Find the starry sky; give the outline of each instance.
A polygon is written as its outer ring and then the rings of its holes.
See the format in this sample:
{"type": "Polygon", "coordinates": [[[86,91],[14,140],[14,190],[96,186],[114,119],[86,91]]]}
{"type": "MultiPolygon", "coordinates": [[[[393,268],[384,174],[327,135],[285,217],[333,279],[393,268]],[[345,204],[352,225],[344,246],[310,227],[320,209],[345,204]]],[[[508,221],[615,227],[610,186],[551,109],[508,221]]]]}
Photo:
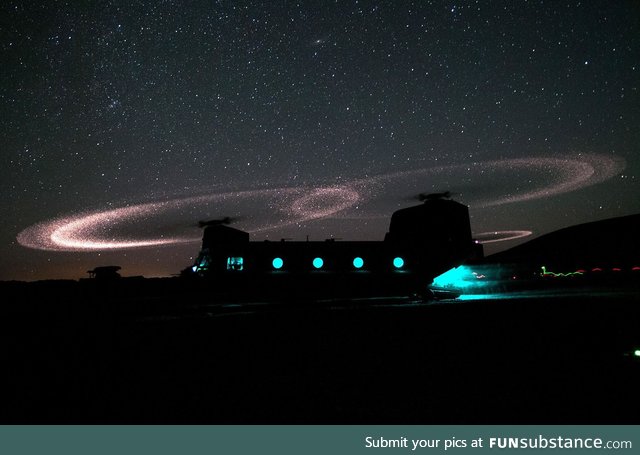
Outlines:
{"type": "Polygon", "coordinates": [[[256,239],[295,238],[361,240],[383,239],[392,211],[417,202],[411,198],[420,192],[451,191],[456,200],[469,205],[473,232],[488,240],[509,236],[505,231],[531,232],[530,237],[485,244],[488,254],[568,225],[640,212],[640,3],[632,1],[296,1],[120,1],[72,2],[27,0],[0,4],[0,161],[1,188],[0,279],[80,278],[97,265],[121,265],[123,275],[170,276],[191,264],[199,249],[197,220],[230,215],[256,239]]]}

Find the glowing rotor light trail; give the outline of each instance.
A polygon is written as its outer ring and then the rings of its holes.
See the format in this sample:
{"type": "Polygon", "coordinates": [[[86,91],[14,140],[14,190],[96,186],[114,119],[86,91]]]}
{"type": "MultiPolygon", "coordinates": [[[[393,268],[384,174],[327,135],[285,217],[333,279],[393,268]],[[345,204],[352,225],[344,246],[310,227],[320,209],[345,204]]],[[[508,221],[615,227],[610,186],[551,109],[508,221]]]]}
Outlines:
{"type": "Polygon", "coordinates": [[[153,247],[184,243],[197,242],[201,237],[200,230],[176,235],[162,234],[155,238],[141,239],[132,234],[110,234],[111,229],[116,231],[124,226],[135,227],[138,232],[143,224],[155,224],[154,220],[168,218],[174,213],[179,213],[183,219],[191,213],[195,207],[202,207],[202,212],[209,212],[212,205],[217,213],[237,209],[238,202],[245,201],[251,206],[247,211],[259,213],[253,217],[258,221],[247,222],[241,227],[250,232],[259,232],[326,217],[350,207],[361,199],[358,192],[343,186],[323,187],[313,189],[297,187],[220,193],[208,195],[173,199],[168,201],[140,204],[100,212],[84,213],[36,224],[18,233],[17,240],[23,246],[42,250],[63,251],[82,251],[153,247]],[[273,212],[279,215],[274,222],[273,212]]]}
{"type": "Polygon", "coordinates": [[[635,351],[634,349],[633,355],[636,357],[640,357],[640,349],[636,349],[635,351]]]}
{"type": "Polygon", "coordinates": [[[409,194],[417,187],[420,187],[427,178],[433,183],[431,189],[435,192],[444,186],[449,187],[452,192],[466,199],[466,203],[475,208],[483,208],[549,197],[585,188],[604,181],[620,173],[626,166],[625,161],[619,157],[595,154],[582,154],[565,158],[547,157],[534,157],[475,162],[410,170],[376,176],[351,182],[352,186],[373,184],[381,187],[390,186],[409,194]],[[515,175],[523,182],[529,182],[529,188],[524,187],[515,191],[507,184],[496,186],[496,180],[504,176],[512,179],[515,175]],[[451,181],[468,181],[474,183],[469,187],[456,188],[449,185],[451,181]]]}
{"type": "Polygon", "coordinates": [[[533,231],[523,230],[502,230],[500,231],[483,232],[474,235],[474,239],[478,241],[478,243],[485,244],[505,241],[518,239],[526,237],[532,235],[533,231]]]}
{"type": "Polygon", "coordinates": [[[324,187],[315,189],[311,193],[299,198],[292,203],[290,208],[291,212],[308,220],[327,217],[352,206],[359,202],[361,198],[358,192],[346,186],[338,187],[324,187]]]}
{"type": "Polygon", "coordinates": [[[18,242],[24,246],[40,249],[71,251],[104,250],[124,248],[135,248],[166,245],[185,242],[191,240],[171,237],[143,240],[116,240],[112,238],[105,239],[95,235],[95,231],[99,231],[115,221],[122,219],[135,220],[141,218],[146,211],[154,210],[157,204],[142,204],[137,206],[121,208],[98,213],[58,219],[51,222],[38,224],[21,232],[18,236],[18,242]]]}
{"type": "MultiPolygon", "coordinates": [[[[468,190],[459,193],[475,209],[554,196],[583,188],[609,179],[625,168],[624,160],[615,157],[585,154],[564,159],[544,157],[536,157],[478,162],[403,171],[353,180],[344,184],[313,187],[289,187],[222,192],[197,196],[179,197],[165,201],[137,204],[109,210],[78,214],[54,219],[32,225],[18,234],[17,239],[20,245],[30,248],[54,251],[93,251],[166,246],[200,241],[201,231],[184,229],[178,233],[160,229],[172,215],[180,214],[181,223],[206,213],[236,216],[251,212],[252,218],[238,224],[238,228],[251,233],[261,232],[310,221],[329,218],[378,219],[397,209],[397,197],[388,197],[391,188],[395,194],[409,194],[422,186],[427,177],[438,188],[450,181],[473,180],[477,188],[489,187],[489,191],[468,190]],[[515,173],[522,181],[537,182],[518,191],[496,192],[492,190],[495,178],[515,173]],[[155,236],[149,233],[148,225],[158,226],[155,236]],[[475,172],[470,180],[469,171],[475,172]]],[[[480,244],[511,240],[531,235],[531,231],[496,231],[475,235],[480,244]]]]}

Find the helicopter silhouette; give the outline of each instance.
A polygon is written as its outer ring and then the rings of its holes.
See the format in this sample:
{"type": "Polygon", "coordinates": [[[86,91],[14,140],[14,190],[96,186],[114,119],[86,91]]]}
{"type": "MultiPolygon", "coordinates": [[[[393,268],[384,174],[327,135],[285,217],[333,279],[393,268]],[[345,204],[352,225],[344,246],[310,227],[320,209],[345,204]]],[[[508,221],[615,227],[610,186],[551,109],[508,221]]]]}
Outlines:
{"type": "Polygon", "coordinates": [[[450,191],[436,193],[420,193],[416,197],[421,204],[397,210],[391,216],[388,231],[382,241],[337,241],[333,238],[322,241],[251,241],[249,233],[230,226],[238,219],[227,216],[197,223],[204,230],[201,249],[194,264],[183,272],[183,276],[204,280],[219,291],[264,297],[307,296],[328,298],[403,295],[429,295],[428,286],[435,277],[471,258],[482,256],[482,247],[472,239],[468,207],[451,199],[450,191]]]}
{"type": "Polygon", "coordinates": [[[429,194],[421,193],[416,197],[419,201],[423,202],[427,200],[444,199],[448,199],[452,197],[452,196],[451,192],[447,191],[439,193],[431,193],[429,194]]]}
{"type": "Polygon", "coordinates": [[[203,228],[209,226],[225,225],[229,225],[238,221],[242,218],[238,217],[232,217],[226,216],[226,217],[208,220],[209,221],[198,221],[197,226],[203,228]]]}

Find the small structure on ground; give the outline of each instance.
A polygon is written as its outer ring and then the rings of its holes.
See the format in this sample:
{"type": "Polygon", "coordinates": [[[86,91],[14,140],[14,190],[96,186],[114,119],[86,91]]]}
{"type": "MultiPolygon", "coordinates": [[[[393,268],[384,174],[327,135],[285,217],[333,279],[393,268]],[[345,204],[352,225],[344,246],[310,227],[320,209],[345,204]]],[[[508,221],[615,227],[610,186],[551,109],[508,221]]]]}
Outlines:
{"type": "Polygon", "coordinates": [[[118,272],[122,268],[119,266],[99,266],[101,267],[96,267],[92,270],[88,270],[89,275],[91,279],[101,280],[110,280],[122,278],[118,272]]]}

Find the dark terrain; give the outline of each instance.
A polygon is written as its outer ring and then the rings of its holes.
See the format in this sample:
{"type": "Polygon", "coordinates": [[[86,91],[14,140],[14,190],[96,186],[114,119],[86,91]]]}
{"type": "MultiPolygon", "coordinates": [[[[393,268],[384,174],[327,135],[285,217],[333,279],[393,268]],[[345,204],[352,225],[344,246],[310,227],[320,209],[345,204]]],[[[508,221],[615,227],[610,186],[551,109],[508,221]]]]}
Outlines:
{"type": "Polygon", "coordinates": [[[1,423],[97,423],[120,424],[144,423],[293,424],[521,423],[639,424],[640,357],[632,355],[640,346],[640,289],[635,281],[616,287],[551,288],[549,292],[496,296],[485,299],[428,303],[401,298],[336,301],[243,302],[228,296],[216,296],[205,283],[186,283],[178,279],[152,280],[120,280],[108,284],[94,281],[2,283],[1,330],[3,344],[1,423]]]}

